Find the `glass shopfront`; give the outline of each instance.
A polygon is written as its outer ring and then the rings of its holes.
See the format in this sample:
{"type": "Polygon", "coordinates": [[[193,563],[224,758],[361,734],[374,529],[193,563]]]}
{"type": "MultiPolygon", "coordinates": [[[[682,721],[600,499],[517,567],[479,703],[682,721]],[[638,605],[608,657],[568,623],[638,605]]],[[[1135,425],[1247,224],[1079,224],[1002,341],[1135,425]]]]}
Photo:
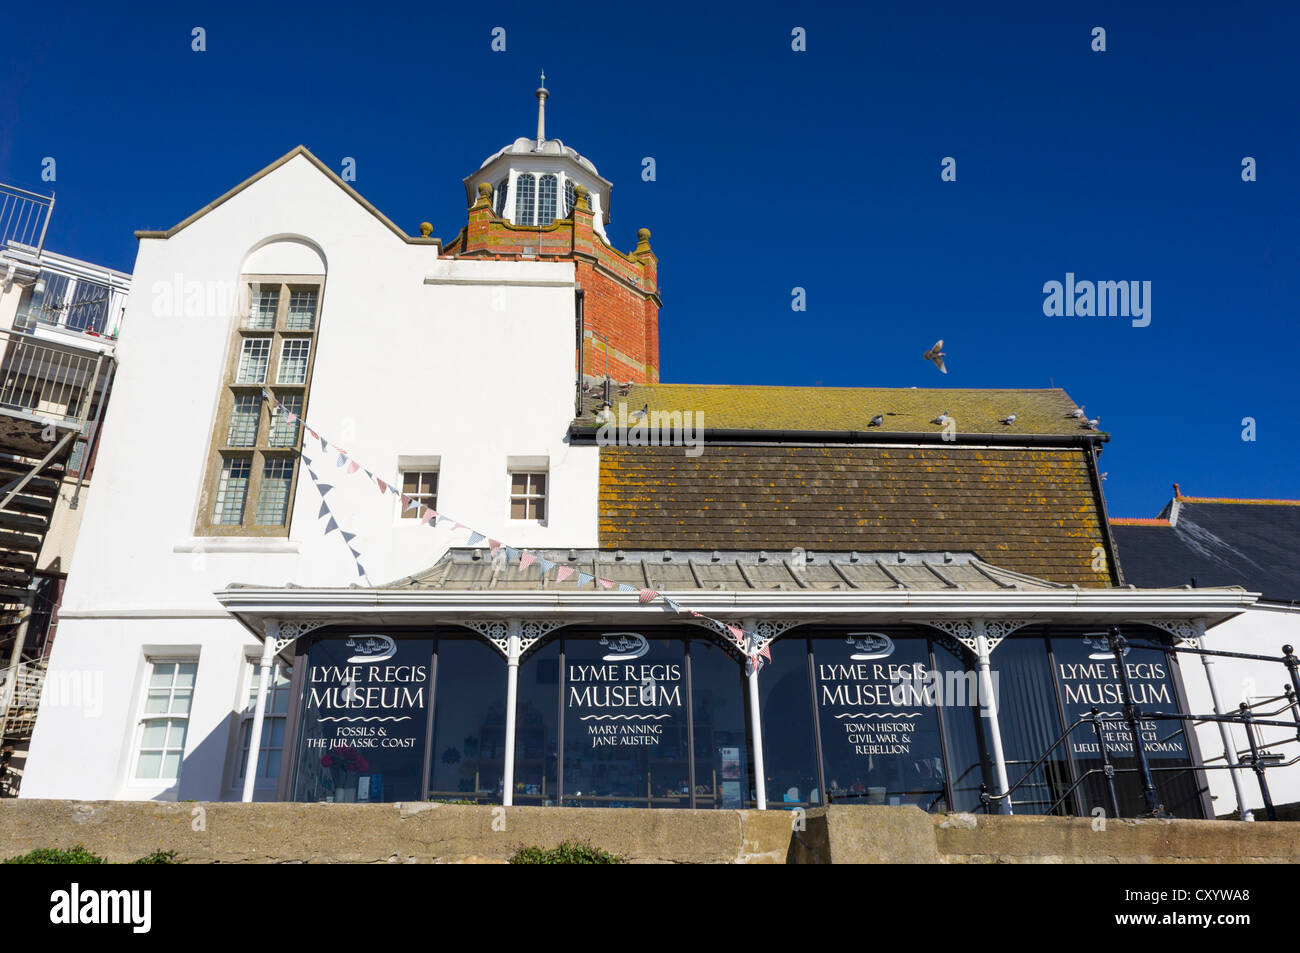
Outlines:
{"type": "MultiPolygon", "coordinates": [[[[622,807],[742,808],[756,805],[747,679],[737,656],[695,626],[573,627],[560,629],[523,658],[518,671],[513,787],[514,804],[622,807]]],[[[768,807],[804,807],[836,802],[918,806],[930,812],[981,810],[981,787],[996,789],[992,739],[971,653],[947,636],[923,626],[809,626],[793,629],[775,642],[758,680],[768,807]]],[[[325,634],[299,647],[302,669],[292,799],[343,801],[442,800],[500,804],[505,792],[507,666],[500,652],[467,629],[325,634]]],[[[1100,633],[1081,627],[1025,627],[999,645],[990,658],[1008,779],[1018,782],[1065,728],[1097,706],[1107,720],[1101,740],[1117,769],[1136,767],[1131,737],[1121,719],[1119,668],[1100,633]]],[[[1096,735],[1083,724],[1015,790],[1015,812],[1090,814],[1096,806],[1112,812],[1096,735]]],[[[1146,719],[1138,726],[1164,806],[1179,816],[1203,817],[1203,786],[1194,767],[1193,742],[1177,721],[1146,719]]],[[[1183,710],[1174,655],[1161,649],[1130,647],[1123,665],[1136,701],[1145,714],[1183,710]]],[[[1134,773],[1119,773],[1116,788],[1123,816],[1144,811],[1140,782],[1134,773]]],[[[1127,628],[1130,639],[1156,641],[1156,632],[1127,628]]]]}

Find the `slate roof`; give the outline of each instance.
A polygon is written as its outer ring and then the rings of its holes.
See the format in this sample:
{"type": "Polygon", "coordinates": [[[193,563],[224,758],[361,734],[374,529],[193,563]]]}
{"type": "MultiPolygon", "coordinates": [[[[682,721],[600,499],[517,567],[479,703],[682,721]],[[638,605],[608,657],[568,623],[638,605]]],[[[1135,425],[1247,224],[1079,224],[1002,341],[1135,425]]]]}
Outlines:
{"type": "MultiPolygon", "coordinates": [[[[671,384],[631,384],[612,387],[611,404],[616,415],[621,402],[629,414],[647,405],[651,411],[703,413],[705,431],[784,431],[859,432],[863,438],[889,434],[940,435],[944,426],[932,422],[942,413],[954,418],[958,435],[989,434],[1004,438],[1027,434],[1106,440],[1108,435],[1092,430],[1084,421],[1069,415],[1077,407],[1063,389],[857,388],[671,384]],[[872,418],[879,414],[885,419],[879,427],[868,426],[872,418]],[[1011,426],[1000,422],[1014,412],[1016,419],[1011,426]]],[[[584,392],[583,414],[574,423],[589,428],[601,404],[603,382],[591,380],[584,392]]]]}
{"type": "Polygon", "coordinates": [[[1057,583],[1096,587],[1112,584],[1107,570],[1093,570],[1094,547],[1106,547],[1100,509],[1091,479],[1088,455],[1080,448],[974,447],[935,442],[933,446],[849,445],[708,445],[700,456],[690,457],[682,447],[602,447],[600,454],[599,539],[603,549],[764,550],[787,553],[796,546],[813,551],[968,551],[995,565],[1057,583]]]}
{"type": "Polygon", "coordinates": [[[577,572],[657,591],[709,590],[733,591],[756,590],[976,590],[980,591],[1056,589],[1058,585],[987,564],[970,553],[813,552],[801,571],[795,568],[788,552],[625,550],[529,550],[536,556],[576,570],[562,583],[553,571],[543,577],[536,562],[521,572],[515,563],[494,570],[491,557],[483,548],[453,548],[428,570],[381,587],[387,589],[512,590],[540,589],[566,591],[598,588],[593,580],[579,587],[577,572]]]}
{"type": "Polygon", "coordinates": [[[1262,601],[1290,603],[1300,600],[1300,501],[1185,497],[1176,496],[1157,519],[1111,519],[1112,532],[1126,581],[1141,587],[1165,587],[1191,584],[1193,578],[1197,587],[1239,586],[1261,594],[1262,601]]]}

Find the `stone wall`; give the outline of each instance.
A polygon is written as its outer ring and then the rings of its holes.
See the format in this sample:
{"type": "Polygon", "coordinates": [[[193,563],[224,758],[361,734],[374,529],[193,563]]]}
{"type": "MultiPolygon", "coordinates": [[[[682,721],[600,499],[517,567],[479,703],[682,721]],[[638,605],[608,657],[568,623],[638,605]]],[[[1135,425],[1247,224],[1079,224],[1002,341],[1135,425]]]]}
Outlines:
{"type": "Polygon", "coordinates": [[[793,831],[790,812],[512,808],[424,803],[388,804],[271,804],[21,800],[0,801],[0,859],[38,848],[83,846],[115,863],[129,861],[158,850],[176,850],[178,860],[194,863],[499,863],[523,846],[552,847],[567,839],[579,839],[641,863],[995,863],[1078,862],[1094,863],[1241,862],[1300,862],[1300,827],[1291,824],[1200,821],[1108,821],[1105,830],[1094,830],[1091,819],[926,814],[913,807],[845,806],[809,811],[804,831],[793,831]]]}

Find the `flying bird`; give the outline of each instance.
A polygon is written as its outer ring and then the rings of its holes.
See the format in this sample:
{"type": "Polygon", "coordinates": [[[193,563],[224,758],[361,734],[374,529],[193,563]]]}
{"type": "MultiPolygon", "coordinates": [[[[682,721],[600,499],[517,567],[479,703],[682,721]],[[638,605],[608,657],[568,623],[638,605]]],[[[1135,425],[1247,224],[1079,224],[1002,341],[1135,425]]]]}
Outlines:
{"type": "Polygon", "coordinates": [[[884,421],[884,416],[881,414],[877,414],[870,420],[869,425],[871,427],[878,427],[882,425],[884,421]]]}
{"type": "Polygon", "coordinates": [[[942,350],[944,342],[941,338],[934,346],[923,354],[924,359],[933,363],[941,372],[946,374],[946,368],[943,359],[946,356],[942,350]]]}
{"type": "Polygon", "coordinates": [[[648,412],[648,401],[641,409],[633,412],[629,416],[629,420],[637,420],[646,416],[648,412]]]}
{"type": "Polygon", "coordinates": [[[1000,422],[1008,426],[1013,425],[1017,417],[1017,413],[1012,413],[1006,417],[1001,419],[1000,422]]]}

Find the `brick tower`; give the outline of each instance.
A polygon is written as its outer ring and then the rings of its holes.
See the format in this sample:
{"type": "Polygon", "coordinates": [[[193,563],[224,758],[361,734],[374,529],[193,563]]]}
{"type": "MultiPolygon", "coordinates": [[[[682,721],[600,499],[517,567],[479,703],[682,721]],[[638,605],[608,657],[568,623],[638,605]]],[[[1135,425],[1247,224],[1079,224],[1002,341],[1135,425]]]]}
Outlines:
{"type": "Polygon", "coordinates": [[[536,138],[522,137],[485,160],[477,171],[463,180],[469,205],[467,226],[444,248],[443,257],[510,260],[573,261],[579,290],[580,344],[575,353],[577,372],[588,379],[609,377],[620,382],[653,383],[659,381],[658,314],[661,303],[657,279],[657,259],[650,245],[649,229],[638,230],[636,247],[628,254],[615,249],[606,238],[612,184],[600,175],[592,163],[559,140],[545,137],[545,104],[549,94],[544,84],[537,89],[538,119],[536,138]]]}

